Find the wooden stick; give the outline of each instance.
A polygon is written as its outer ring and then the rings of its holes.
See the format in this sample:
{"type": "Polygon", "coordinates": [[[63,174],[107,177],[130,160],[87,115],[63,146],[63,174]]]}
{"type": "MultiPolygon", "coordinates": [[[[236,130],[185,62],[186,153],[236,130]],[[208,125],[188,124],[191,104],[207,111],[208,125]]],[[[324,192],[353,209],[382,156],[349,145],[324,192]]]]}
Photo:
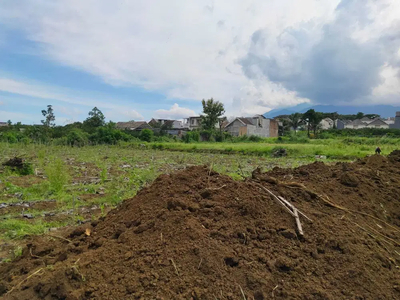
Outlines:
{"type": "Polygon", "coordinates": [[[171,258],[170,260],[174,267],[177,275],[179,276],[178,268],[177,267],[173,259],[171,258]]]}
{"type": "Polygon", "coordinates": [[[294,214],[292,210],[290,210],[290,208],[285,205],[278,197],[269,190],[268,189],[264,187],[260,184],[257,183],[257,187],[258,186],[267,192],[274,197],[275,200],[277,200],[277,202],[283,206],[293,217],[294,215],[294,214]]]}
{"type": "Polygon", "coordinates": [[[299,214],[300,214],[304,217],[311,222],[313,222],[312,220],[298,209],[293,206],[289,201],[280,196],[277,197],[281,199],[281,200],[292,208],[292,210],[295,209],[297,210],[299,214]]]}
{"type": "Polygon", "coordinates": [[[201,257],[201,259],[197,269],[199,270],[203,260],[201,257]]]}
{"type": "Polygon", "coordinates": [[[294,210],[294,211],[296,223],[298,230],[299,234],[302,236],[304,235],[302,227],[298,213],[298,211],[295,207],[294,210]]]}
{"type": "Polygon", "coordinates": [[[64,238],[60,236],[54,235],[48,233],[45,235],[47,235],[54,238],[58,238],[62,240],[69,242],[67,243],[72,243],[72,241],[68,239],[64,238]]]}
{"type": "Polygon", "coordinates": [[[241,286],[239,285],[240,290],[244,300],[248,300],[247,299],[243,290],[241,286]]]}
{"type": "Polygon", "coordinates": [[[219,190],[227,186],[225,185],[222,186],[218,188],[205,188],[208,190],[219,190]]]}
{"type": "Polygon", "coordinates": [[[39,269],[32,274],[30,275],[15,286],[9,291],[6,294],[6,295],[10,293],[17,287],[19,287],[19,286],[30,278],[37,274],[38,273],[44,269],[42,268],[39,269]]]}

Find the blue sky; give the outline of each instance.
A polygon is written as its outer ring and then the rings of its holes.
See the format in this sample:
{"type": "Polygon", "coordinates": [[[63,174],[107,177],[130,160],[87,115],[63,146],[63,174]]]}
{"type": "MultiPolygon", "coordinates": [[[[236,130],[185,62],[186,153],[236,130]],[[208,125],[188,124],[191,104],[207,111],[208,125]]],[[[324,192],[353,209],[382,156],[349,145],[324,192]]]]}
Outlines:
{"type": "Polygon", "coordinates": [[[268,1],[246,0],[153,1],[67,0],[52,1],[40,0],[2,0],[0,4],[0,122],[9,120],[31,124],[40,123],[42,110],[49,104],[53,104],[58,125],[84,120],[94,105],[101,109],[109,120],[118,121],[151,119],[151,117],[181,119],[201,112],[201,99],[211,97],[224,103],[227,116],[249,115],[266,112],[270,109],[306,103],[354,105],[387,104],[400,105],[400,0],[326,0],[272,0],[268,1]]]}

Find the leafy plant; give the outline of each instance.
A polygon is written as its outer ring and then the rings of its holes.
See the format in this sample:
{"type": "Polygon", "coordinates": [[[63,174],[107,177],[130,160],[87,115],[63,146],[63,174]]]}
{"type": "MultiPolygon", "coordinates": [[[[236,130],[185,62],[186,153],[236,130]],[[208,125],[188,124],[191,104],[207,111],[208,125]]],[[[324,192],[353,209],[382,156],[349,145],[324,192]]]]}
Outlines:
{"type": "Polygon", "coordinates": [[[69,179],[68,170],[64,162],[60,159],[57,159],[48,164],[49,165],[45,168],[45,172],[48,178],[50,185],[51,190],[52,190],[57,193],[61,193],[64,189],[64,187],[68,182],[69,179]]]}
{"type": "Polygon", "coordinates": [[[140,134],[140,139],[147,142],[151,142],[152,138],[154,134],[154,132],[152,130],[148,129],[143,129],[140,134]]]}

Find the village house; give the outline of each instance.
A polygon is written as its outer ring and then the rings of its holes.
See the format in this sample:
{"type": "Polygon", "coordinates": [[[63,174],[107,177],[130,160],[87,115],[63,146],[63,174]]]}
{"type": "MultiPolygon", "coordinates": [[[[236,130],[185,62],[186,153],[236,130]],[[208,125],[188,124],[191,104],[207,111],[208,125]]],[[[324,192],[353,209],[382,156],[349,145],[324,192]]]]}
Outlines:
{"type": "Polygon", "coordinates": [[[241,136],[245,135],[249,136],[253,135],[263,137],[278,137],[278,133],[279,125],[277,120],[268,119],[261,115],[257,115],[257,116],[245,118],[244,117],[236,118],[225,127],[225,130],[233,136],[241,136]]]}
{"type": "Polygon", "coordinates": [[[0,122],[0,127],[4,127],[8,126],[8,123],[6,122],[0,122]]]}
{"type": "MultiPolygon", "coordinates": [[[[396,119],[390,118],[385,120],[385,119],[378,118],[372,119],[365,117],[361,118],[363,119],[357,119],[353,121],[349,120],[337,120],[337,129],[353,129],[374,128],[383,129],[396,128],[395,126],[396,119]]],[[[400,128],[400,112],[396,113],[396,118],[397,118],[397,114],[399,114],[398,119],[399,117],[399,127],[397,128],[400,128]]]]}
{"type": "Polygon", "coordinates": [[[153,118],[149,123],[149,125],[153,127],[157,127],[157,125],[161,125],[162,126],[166,124],[168,124],[169,129],[170,128],[177,129],[181,129],[185,126],[183,126],[183,122],[178,120],[162,119],[155,119],[153,118]]]}
{"type": "Polygon", "coordinates": [[[385,129],[389,129],[389,124],[388,124],[381,119],[377,118],[365,126],[368,128],[374,128],[385,129]]]}
{"type": "Polygon", "coordinates": [[[394,124],[392,124],[391,123],[390,128],[395,129],[400,129],[400,111],[396,112],[396,114],[394,124]]]}
{"type": "Polygon", "coordinates": [[[328,118],[323,118],[325,119],[321,120],[320,124],[319,124],[321,129],[326,130],[334,128],[334,121],[332,119],[328,118]]]}
{"type": "Polygon", "coordinates": [[[116,128],[123,130],[142,131],[140,130],[147,129],[152,129],[152,128],[147,122],[143,121],[131,121],[127,122],[119,122],[116,124],[116,128]]]}
{"type": "MultiPolygon", "coordinates": [[[[190,130],[194,130],[201,129],[201,116],[191,116],[193,117],[186,118],[184,124],[183,122],[183,127],[186,128],[187,128],[190,130]]],[[[220,127],[219,123],[216,123],[215,126],[216,129],[219,129],[220,127]]],[[[224,117],[222,118],[220,118],[220,120],[224,120],[226,118],[224,117]]],[[[222,128],[224,128],[224,123],[222,123],[222,128]]]]}

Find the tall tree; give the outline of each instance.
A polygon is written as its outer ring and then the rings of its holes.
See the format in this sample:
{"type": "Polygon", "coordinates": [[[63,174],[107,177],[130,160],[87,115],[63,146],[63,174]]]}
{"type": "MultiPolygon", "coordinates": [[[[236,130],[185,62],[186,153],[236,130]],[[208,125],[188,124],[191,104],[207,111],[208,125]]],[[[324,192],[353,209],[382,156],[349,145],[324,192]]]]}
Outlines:
{"type": "Polygon", "coordinates": [[[215,126],[218,122],[219,118],[225,113],[224,105],[222,103],[211,98],[212,99],[206,100],[202,99],[203,113],[204,115],[201,116],[201,124],[204,130],[214,130],[215,126]]]}
{"type": "Polygon", "coordinates": [[[307,124],[308,136],[310,136],[310,130],[313,130],[315,136],[317,133],[318,127],[324,116],[323,113],[317,112],[313,109],[311,109],[309,110],[303,114],[303,119],[306,124],[307,124]]]}
{"type": "Polygon", "coordinates": [[[222,133],[222,130],[224,125],[227,121],[227,117],[223,116],[225,117],[222,117],[218,118],[218,122],[220,133],[222,133]]]}
{"type": "Polygon", "coordinates": [[[101,111],[96,107],[94,107],[88,114],[89,116],[83,123],[85,127],[87,127],[89,130],[92,129],[106,125],[105,124],[105,117],[101,111]]]}
{"type": "Polygon", "coordinates": [[[302,116],[300,113],[293,113],[295,114],[291,114],[288,118],[289,119],[289,123],[290,127],[292,127],[296,134],[299,126],[303,123],[302,116]]]}
{"type": "Polygon", "coordinates": [[[48,105],[47,108],[47,110],[42,110],[42,114],[45,118],[45,120],[41,120],[42,124],[47,127],[54,126],[55,126],[55,122],[54,124],[55,118],[54,112],[52,106],[53,105],[48,105]]]}
{"type": "Polygon", "coordinates": [[[336,121],[339,119],[339,115],[338,112],[334,112],[332,113],[331,114],[331,118],[333,121],[333,129],[336,129],[337,127],[336,121]]]}
{"type": "Polygon", "coordinates": [[[304,113],[302,119],[305,123],[307,126],[307,130],[308,136],[310,136],[311,124],[312,120],[315,116],[315,111],[314,109],[310,109],[304,113]]]}

